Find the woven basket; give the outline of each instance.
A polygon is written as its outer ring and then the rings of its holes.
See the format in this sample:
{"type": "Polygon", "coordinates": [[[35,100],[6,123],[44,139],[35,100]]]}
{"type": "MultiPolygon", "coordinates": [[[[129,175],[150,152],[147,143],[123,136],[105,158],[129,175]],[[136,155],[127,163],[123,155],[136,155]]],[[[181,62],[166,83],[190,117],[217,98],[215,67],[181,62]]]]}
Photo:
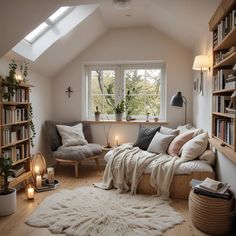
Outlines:
{"type": "Polygon", "coordinates": [[[234,206],[234,201],[232,196],[229,200],[204,196],[205,195],[196,194],[191,190],[189,197],[189,207],[190,217],[194,226],[200,230],[206,233],[214,235],[225,235],[231,231],[233,220],[233,216],[235,215],[234,206]]]}

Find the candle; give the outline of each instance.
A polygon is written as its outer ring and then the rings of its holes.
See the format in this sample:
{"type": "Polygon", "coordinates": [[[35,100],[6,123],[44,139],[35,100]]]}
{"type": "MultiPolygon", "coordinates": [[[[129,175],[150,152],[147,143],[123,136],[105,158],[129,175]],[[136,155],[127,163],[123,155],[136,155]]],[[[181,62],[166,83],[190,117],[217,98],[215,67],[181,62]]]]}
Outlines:
{"type": "Polygon", "coordinates": [[[53,167],[49,167],[48,169],[47,167],[48,178],[48,182],[49,184],[53,184],[54,182],[54,168],[53,167]]]}
{"type": "Polygon", "coordinates": [[[29,200],[33,200],[34,198],[34,188],[30,186],[27,190],[27,197],[29,200]]]}
{"type": "Polygon", "coordinates": [[[37,175],[36,178],[36,187],[38,188],[42,187],[42,179],[41,175],[37,175]]]}
{"type": "Polygon", "coordinates": [[[35,166],[35,174],[38,175],[39,175],[39,166],[35,166]]]}
{"type": "Polygon", "coordinates": [[[116,138],[116,146],[119,146],[119,139],[117,135],[116,138]]]}

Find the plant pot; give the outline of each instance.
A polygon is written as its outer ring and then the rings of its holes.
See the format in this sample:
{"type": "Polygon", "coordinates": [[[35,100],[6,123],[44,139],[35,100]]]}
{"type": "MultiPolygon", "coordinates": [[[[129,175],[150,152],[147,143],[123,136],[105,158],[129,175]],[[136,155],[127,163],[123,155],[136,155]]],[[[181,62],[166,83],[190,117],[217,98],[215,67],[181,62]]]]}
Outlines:
{"type": "Polygon", "coordinates": [[[116,122],[117,121],[122,121],[123,117],[123,113],[115,113],[116,122]]]}
{"type": "Polygon", "coordinates": [[[13,191],[12,192],[8,194],[4,195],[0,194],[0,216],[5,216],[10,215],[16,212],[16,189],[9,189],[13,191]]]}
{"type": "Polygon", "coordinates": [[[100,113],[96,113],[95,111],[95,121],[99,121],[100,119],[100,113]]]}

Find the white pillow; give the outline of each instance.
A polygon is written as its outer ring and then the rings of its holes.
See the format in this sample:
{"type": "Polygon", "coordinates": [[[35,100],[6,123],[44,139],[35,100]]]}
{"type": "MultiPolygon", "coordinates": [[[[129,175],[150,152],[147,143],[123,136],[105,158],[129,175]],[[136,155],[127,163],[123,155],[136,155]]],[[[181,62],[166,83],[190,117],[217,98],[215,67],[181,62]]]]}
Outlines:
{"type": "Polygon", "coordinates": [[[80,123],[74,126],[58,125],[56,125],[59,133],[61,137],[63,146],[69,146],[84,145],[88,143],[84,136],[83,132],[83,128],[82,123],[80,123]]]}
{"type": "Polygon", "coordinates": [[[150,144],[147,150],[148,152],[157,153],[157,154],[162,153],[166,153],[168,147],[171,142],[175,137],[175,135],[166,135],[161,133],[157,131],[150,144]]]}
{"type": "Polygon", "coordinates": [[[173,135],[177,136],[179,134],[179,130],[175,129],[168,128],[168,127],[161,126],[160,131],[160,133],[168,135],[173,135]]]}
{"type": "Polygon", "coordinates": [[[201,129],[198,129],[194,127],[190,124],[185,124],[187,125],[179,126],[178,125],[177,130],[179,130],[179,134],[182,134],[189,131],[194,131],[194,133],[193,137],[194,137],[202,133],[204,133],[203,129],[199,128],[201,129]]]}
{"type": "Polygon", "coordinates": [[[208,136],[207,132],[200,134],[195,137],[184,144],[180,151],[181,155],[181,159],[183,159],[186,161],[192,160],[198,157],[206,150],[208,143],[208,136]]]}
{"type": "Polygon", "coordinates": [[[212,165],[215,163],[215,153],[211,150],[206,150],[199,158],[200,160],[204,160],[207,164],[212,165]]]}

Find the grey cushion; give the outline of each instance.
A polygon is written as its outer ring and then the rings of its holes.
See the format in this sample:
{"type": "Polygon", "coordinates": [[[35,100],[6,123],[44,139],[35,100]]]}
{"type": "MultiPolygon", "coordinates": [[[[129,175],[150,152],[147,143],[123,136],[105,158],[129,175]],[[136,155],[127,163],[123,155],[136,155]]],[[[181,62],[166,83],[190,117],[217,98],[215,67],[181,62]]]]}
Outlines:
{"type": "Polygon", "coordinates": [[[149,145],[157,131],[161,130],[160,129],[160,127],[151,128],[147,128],[141,127],[139,131],[139,135],[137,140],[133,146],[136,147],[138,147],[143,150],[147,150],[149,145]]]}
{"type": "MultiPolygon", "coordinates": [[[[73,126],[82,122],[76,121],[78,122],[63,123],[47,120],[46,119],[44,126],[45,131],[47,138],[48,144],[51,151],[56,151],[62,144],[60,135],[58,132],[56,125],[60,124],[64,125],[73,126]]],[[[92,142],[91,128],[89,123],[83,123],[82,121],[83,125],[83,132],[86,139],[89,143],[93,143],[92,142]]]]}
{"type": "Polygon", "coordinates": [[[63,146],[59,147],[58,150],[53,152],[53,156],[56,158],[67,160],[82,160],[88,157],[98,155],[102,153],[102,149],[101,145],[97,144],[89,143],[90,144],[79,146],[71,146],[67,147],[63,146]]]}

